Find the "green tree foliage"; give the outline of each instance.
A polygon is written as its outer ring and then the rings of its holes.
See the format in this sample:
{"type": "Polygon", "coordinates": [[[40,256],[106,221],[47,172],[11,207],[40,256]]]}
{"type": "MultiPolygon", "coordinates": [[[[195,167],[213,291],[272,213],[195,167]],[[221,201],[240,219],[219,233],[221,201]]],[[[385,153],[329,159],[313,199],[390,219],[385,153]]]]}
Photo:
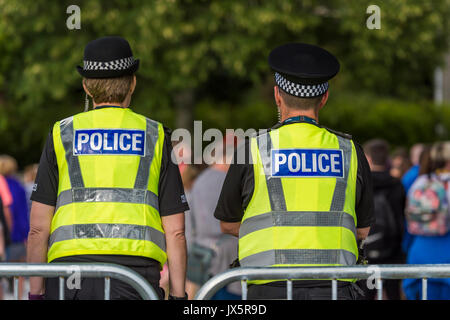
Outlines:
{"type": "MultiPolygon", "coordinates": [[[[141,59],[137,88],[132,104],[135,110],[171,126],[188,126],[193,117],[205,120],[205,125],[219,127],[268,127],[275,118],[275,109],[270,107],[272,76],[267,64],[267,56],[271,49],[280,44],[292,41],[300,41],[321,45],[337,55],[342,64],[341,73],[332,83],[332,92],[371,92],[373,97],[380,95],[416,102],[431,97],[431,77],[433,69],[440,63],[449,37],[450,0],[417,1],[411,0],[385,0],[379,3],[381,11],[381,30],[366,29],[367,7],[372,1],[252,0],[245,1],[229,0],[161,0],[157,1],[125,0],[79,1],[0,0],[0,151],[12,154],[20,159],[22,164],[38,160],[41,148],[50,127],[57,120],[82,110],[84,101],[80,77],[73,67],[82,63],[83,48],[88,41],[104,35],[121,35],[129,40],[137,58],[141,59]],[[81,7],[81,30],[68,30],[66,26],[66,7],[75,3],[81,7]]],[[[351,95],[343,106],[335,111],[344,114],[354,108],[351,95]]],[[[383,128],[386,124],[381,116],[370,123],[383,128]]],[[[426,108],[418,104],[419,113],[427,113],[426,108]]],[[[353,127],[346,126],[346,131],[353,131],[353,127]]]]}

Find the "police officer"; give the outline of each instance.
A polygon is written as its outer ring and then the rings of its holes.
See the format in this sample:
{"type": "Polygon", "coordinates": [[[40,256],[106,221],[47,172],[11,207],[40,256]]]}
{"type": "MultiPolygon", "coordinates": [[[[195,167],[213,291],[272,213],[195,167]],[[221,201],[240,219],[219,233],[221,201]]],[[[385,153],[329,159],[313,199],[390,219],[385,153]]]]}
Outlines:
{"type": "MultiPolygon", "coordinates": [[[[184,211],[188,209],[178,168],[170,159],[171,147],[170,131],[160,123],[133,112],[128,106],[136,84],[135,73],[138,69],[139,60],[135,59],[127,41],[119,37],[103,37],[88,43],[85,49],[83,67],[76,67],[83,78],[84,91],[93,99],[94,109],[56,122],[51,131],[42,154],[34,190],[32,194],[31,227],[28,242],[28,263],[61,262],[95,262],[114,263],[130,267],[149,281],[161,298],[165,296],[163,290],[159,287],[160,271],[167,259],[170,276],[170,299],[185,299],[186,244],[184,234],[184,211]]],[[[75,281],[70,288],[65,288],[65,299],[104,299],[104,279],[82,279],[78,287],[75,281]]],[[[30,299],[58,299],[58,279],[47,279],[45,286],[42,278],[32,278],[30,284],[30,299]]],[[[111,279],[111,299],[139,299],[137,292],[122,282],[111,279]]]]}
{"type": "MultiPolygon", "coordinates": [[[[325,105],[329,96],[328,81],[339,72],[339,64],[336,58],[326,50],[312,45],[300,43],[290,43],[276,48],[270,53],[269,63],[275,74],[274,94],[279,113],[279,123],[266,133],[251,138],[235,153],[235,161],[243,149],[246,154],[244,163],[233,162],[227,174],[214,216],[221,221],[222,231],[239,237],[239,262],[242,267],[292,266],[346,266],[356,264],[358,259],[358,243],[367,236],[373,219],[373,204],[370,171],[361,146],[354,142],[350,135],[340,133],[321,126],[318,121],[319,112],[325,105]]],[[[294,280],[293,299],[331,299],[331,280],[294,280]]],[[[251,281],[248,292],[248,299],[286,299],[286,281],[251,281]]],[[[359,291],[353,280],[340,279],[338,283],[338,295],[340,299],[357,299],[359,291]]]]}

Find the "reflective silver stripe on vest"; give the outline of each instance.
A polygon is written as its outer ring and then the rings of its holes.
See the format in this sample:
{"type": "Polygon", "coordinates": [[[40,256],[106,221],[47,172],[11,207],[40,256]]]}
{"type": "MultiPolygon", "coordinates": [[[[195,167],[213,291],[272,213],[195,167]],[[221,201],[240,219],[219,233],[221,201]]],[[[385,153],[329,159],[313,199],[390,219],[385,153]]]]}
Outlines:
{"type": "Polygon", "coordinates": [[[330,211],[342,211],[344,208],[346,197],[346,193],[349,170],[351,162],[352,150],[352,145],[350,140],[337,135],[336,135],[339,143],[339,147],[343,152],[344,161],[343,165],[344,169],[344,176],[341,178],[337,178],[333,196],[331,204],[330,211]]]}
{"type": "Polygon", "coordinates": [[[158,196],[149,190],[144,190],[121,188],[75,188],[63,191],[62,191],[58,197],[56,207],[56,211],[62,206],[73,203],[80,202],[109,202],[124,203],[147,204],[158,210],[158,196]]]}
{"type": "Polygon", "coordinates": [[[273,227],[287,227],[291,226],[300,227],[306,226],[321,227],[341,227],[349,229],[356,236],[356,229],[354,219],[351,215],[345,212],[304,212],[298,211],[278,212],[274,211],[255,216],[245,219],[240,227],[239,234],[239,239],[250,233],[273,227]]]}
{"type": "Polygon", "coordinates": [[[257,137],[258,147],[265,175],[269,198],[272,211],[286,211],[286,205],[282,183],[281,178],[277,177],[271,177],[271,155],[272,143],[270,133],[266,133],[257,137]]]}
{"type": "Polygon", "coordinates": [[[72,188],[80,188],[84,187],[84,184],[79,163],[79,158],[73,155],[73,137],[74,133],[73,122],[73,116],[60,121],[60,134],[63,146],[65,151],[65,155],[68,166],[68,172],[72,188]]]}
{"type": "Polygon", "coordinates": [[[134,189],[147,189],[148,186],[149,172],[152,160],[154,156],[154,149],[156,144],[159,137],[158,126],[157,122],[150,119],[146,118],[146,140],[145,153],[144,157],[141,157],[135,181],[134,189]]]}
{"type": "Polygon", "coordinates": [[[267,266],[285,264],[289,265],[296,264],[313,264],[324,265],[328,264],[351,265],[356,264],[356,256],[352,253],[346,250],[324,249],[285,249],[281,250],[277,249],[275,250],[270,250],[257,253],[244,258],[240,260],[241,266],[249,267],[258,266],[267,266]]]}
{"type": "Polygon", "coordinates": [[[165,238],[164,234],[158,230],[148,226],[125,224],[77,224],[73,225],[67,225],[59,227],[51,233],[49,241],[49,248],[55,243],[60,241],[76,239],[114,238],[150,241],[154,243],[164,251],[166,250],[165,238]]]}

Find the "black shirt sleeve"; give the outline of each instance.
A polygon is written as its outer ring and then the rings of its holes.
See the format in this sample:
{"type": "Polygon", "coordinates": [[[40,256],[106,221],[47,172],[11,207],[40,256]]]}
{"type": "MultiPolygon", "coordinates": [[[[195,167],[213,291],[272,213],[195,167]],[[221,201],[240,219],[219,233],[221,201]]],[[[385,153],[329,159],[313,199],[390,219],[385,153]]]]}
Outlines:
{"type": "Polygon", "coordinates": [[[159,209],[161,217],[182,212],[189,210],[189,207],[186,198],[179,169],[177,165],[171,159],[171,155],[173,150],[171,142],[171,132],[169,128],[164,128],[165,134],[162,158],[159,186],[159,209]]]}
{"type": "Polygon", "coordinates": [[[226,222],[239,222],[243,219],[244,212],[248,205],[252,197],[254,188],[254,176],[253,167],[250,161],[250,141],[247,139],[235,152],[234,157],[226,176],[214,215],[219,220],[226,222]],[[245,152],[245,159],[244,163],[239,164],[237,160],[239,157],[237,156],[238,152],[245,152]]]}
{"type": "Polygon", "coordinates": [[[363,150],[361,146],[358,143],[354,142],[355,147],[357,155],[358,163],[357,177],[356,196],[356,204],[357,228],[361,228],[370,227],[374,223],[375,219],[374,215],[373,192],[373,185],[371,171],[363,150]]]}
{"type": "MultiPolygon", "coordinates": [[[[164,128],[165,133],[163,151],[161,163],[161,169],[159,181],[159,209],[161,217],[189,210],[178,166],[171,161],[171,154],[172,150],[170,129],[164,128]]],[[[35,183],[35,189],[31,196],[31,200],[52,206],[56,206],[58,186],[58,169],[56,157],[54,149],[52,131],[49,135],[40,160],[39,167],[35,183]]]]}
{"type": "MultiPolygon", "coordinates": [[[[230,167],[226,177],[224,183],[214,215],[218,219],[225,222],[240,222],[249,203],[252,197],[254,188],[254,176],[253,167],[248,160],[249,158],[250,147],[249,140],[246,140],[245,144],[241,147],[245,148],[246,159],[245,164],[237,164],[233,162],[230,167]]],[[[373,210],[373,193],[372,178],[369,166],[361,146],[355,142],[355,147],[357,154],[358,163],[356,193],[356,204],[357,228],[369,227],[375,221],[373,210]]]]}
{"type": "Polygon", "coordinates": [[[58,169],[53,140],[52,129],[48,136],[48,137],[40,159],[38,170],[35,182],[34,190],[31,195],[31,200],[52,206],[56,206],[58,186],[58,169]]]}

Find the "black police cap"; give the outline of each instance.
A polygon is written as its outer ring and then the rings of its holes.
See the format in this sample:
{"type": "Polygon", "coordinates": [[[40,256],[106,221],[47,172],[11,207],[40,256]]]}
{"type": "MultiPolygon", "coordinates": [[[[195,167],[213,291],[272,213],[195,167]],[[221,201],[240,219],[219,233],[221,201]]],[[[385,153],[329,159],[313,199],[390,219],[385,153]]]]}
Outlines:
{"type": "Polygon", "coordinates": [[[324,49],[314,45],[299,43],[289,43],[276,48],[270,53],[268,61],[270,66],[275,72],[275,80],[278,86],[284,91],[292,95],[300,97],[315,97],[325,93],[328,89],[328,80],[334,77],[339,71],[340,65],[336,57],[324,49]]]}
{"type": "Polygon", "coordinates": [[[135,59],[128,41],[118,36],[109,36],[97,39],[90,42],[86,45],[84,52],[83,67],[77,65],[77,70],[83,77],[90,78],[113,78],[133,74],[138,70],[139,64],[139,59],[135,59]]]}

